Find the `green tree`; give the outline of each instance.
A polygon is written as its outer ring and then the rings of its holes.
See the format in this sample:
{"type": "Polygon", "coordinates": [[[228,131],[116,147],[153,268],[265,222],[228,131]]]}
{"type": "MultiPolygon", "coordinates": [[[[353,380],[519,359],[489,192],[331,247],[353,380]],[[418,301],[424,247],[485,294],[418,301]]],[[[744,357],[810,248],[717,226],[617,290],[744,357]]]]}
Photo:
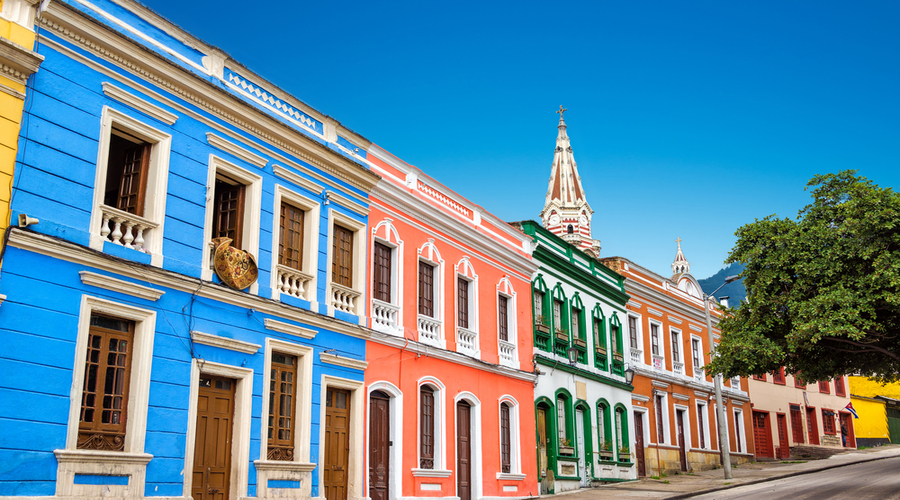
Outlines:
{"type": "Polygon", "coordinates": [[[886,381],[900,380],[900,195],[889,188],[880,188],[851,169],[837,174],[817,175],[810,180],[806,189],[811,189],[814,202],[800,211],[796,220],[771,216],[739,228],[736,234],[738,240],[727,261],[740,263],[747,267],[742,273],[749,303],[728,315],[719,323],[722,333],[717,356],[709,368],[712,372],[746,376],[771,372],[782,366],[790,373],[800,373],[806,381],[827,380],[839,375],[856,373],[886,381]]]}

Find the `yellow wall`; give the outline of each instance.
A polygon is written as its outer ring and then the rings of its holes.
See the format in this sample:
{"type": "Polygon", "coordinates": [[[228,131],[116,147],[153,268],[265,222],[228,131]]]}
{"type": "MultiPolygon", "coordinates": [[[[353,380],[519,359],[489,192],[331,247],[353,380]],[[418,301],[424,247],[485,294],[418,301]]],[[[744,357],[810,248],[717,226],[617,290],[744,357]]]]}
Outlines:
{"type": "MultiPolygon", "coordinates": [[[[19,82],[0,75],[0,137],[0,235],[5,230],[9,222],[10,213],[9,209],[17,146],[17,142],[21,124],[26,86],[19,82]]],[[[0,16],[0,37],[4,38],[31,51],[35,41],[35,34],[32,30],[10,21],[0,16]]],[[[5,1],[0,0],[0,10],[5,1]]]]}
{"type": "Polygon", "coordinates": [[[854,428],[857,439],[864,438],[889,438],[888,426],[884,403],[855,397],[851,397],[852,404],[860,418],[854,421],[854,428]]]}
{"type": "Polygon", "coordinates": [[[883,396],[895,399],[900,399],[900,382],[886,385],[882,385],[876,381],[863,377],[849,376],[850,392],[853,395],[868,397],[883,396]]]}

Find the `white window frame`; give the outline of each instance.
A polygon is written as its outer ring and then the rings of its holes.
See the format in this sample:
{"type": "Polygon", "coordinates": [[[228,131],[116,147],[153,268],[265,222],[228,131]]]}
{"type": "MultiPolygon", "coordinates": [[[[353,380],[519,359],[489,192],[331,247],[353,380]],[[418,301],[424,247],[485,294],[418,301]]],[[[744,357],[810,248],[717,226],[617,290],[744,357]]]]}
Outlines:
{"type": "MultiPolygon", "coordinates": [[[[669,342],[673,347],[673,348],[677,347],[677,353],[679,360],[678,362],[682,363],[683,367],[686,365],[684,354],[683,343],[683,333],[681,329],[675,328],[670,326],[669,331],[669,342]],[[677,342],[673,342],[673,336],[677,336],[677,342]]],[[[675,362],[675,358],[676,352],[673,351],[671,355],[673,364],[675,362]]],[[[674,364],[673,366],[673,372],[674,370],[674,364]]],[[[684,368],[682,371],[684,372],[684,368]]]]}
{"type": "MultiPolygon", "coordinates": [[[[211,282],[214,272],[211,265],[211,245],[215,196],[215,185],[217,174],[222,174],[245,185],[244,198],[241,248],[258,260],[259,252],[260,218],[261,207],[262,177],[223,159],[211,153],[209,160],[203,246],[201,266],[201,279],[211,282]]],[[[258,294],[259,283],[255,282],[250,287],[250,294],[258,294]]]]}
{"type": "MultiPolygon", "coordinates": [[[[714,402],[710,404],[714,414],[714,418],[717,440],[718,445],[718,415],[717,406],[714,402]]],[[[728,419],[726,417],[725,426],[725,433],[726,439],[729,439],[729,447],[730,447],[729,424],[728,419]]],[[[723,403],[725,403],[725,407],[726,409],[725,413],[727,417],[728,412],[727,411],[727,404],[723,398],[723,403]]]]}
{"type": "Polygon", "coordinates": [[[456,278],[453,283],[454,295],[454,330],[456,333],[457,351],[477,358],[481,357],[480,341],[479,316],[478,277],[468,257],[463,257],[454,267],[455,274],[456,278]],[[459,287],[459,277],[467,282],[467,287],[469,326],[464,329],[458,325],[459,287]],[[472,350],[461,347],[458,341],[459,340],[460,330],[467,330],[476,336],[474,343],[476,348],[472,350]]]}
{"type": "Polygon", "coordinates": [[[496,477],[499,480],[511,480],[522,481],[527,477],[521,470],[520,431],[520,416],[519,405],[516,399],[512,396],[507,394],[500,397],[498,403],[497,417],[498,427],[498,456],[500,456],[502,462],[502,441],[501,409],[500,405],[507,404],[510,411],[510,473],[497,472],[496,477]]]}
{"type": "MultiPolygon", "coordinates": [[[[733,417],[735,418],[736,426],[735,432],[736,434],[736,439],[741,443],[741,451],[736,453],[749,454],[747,450],[746,436],[743,415],[743,410],[740,408],[733,408],[733,417]],[[740,422],[740,426],[738,429],[738,422],[740,422]]],[[[803,416],[804,428],[804,432],[806,432],[806,419],[804,414],[803,416]]],[[[732,452],[736,452],[733,449],[732,452]]]]}
{"type": "Polygon", "coordinates": [[[302,299],[310,302],[310,309],[318,313],[317,289],[319,244],[320,203],[309,197],[300,194],[276,183],[274,194],[272,233],[271,296],[272,300],[279,300],[283,292],[278,288],[279,276],[279,247],[281,234],[280,219],[280,211],[282,202],[290,204],[304,211],[302,262],[300,272],[306,275],[308,279],[302,299]]]}
{"type": "MultiPolygon", "coordinates": [[[[669,412],[669,401],[668,394],[663,391],[654,391],[654,396],[660,396],[662,404],[662,413],[664,440],[662,443],[658,443],[656,444],[671,445],[672,443],[672,439],[669,419],[670,421],[669,412]]],[[[656,426],[652,429],[654,438],[658,438],[656,426]]],[[[654,407],[653,412],[657,411],[654,407]]]]}
{"type": "Polygon", "coordinates": [[[444,401],[446,388],[437,377],[427,376],[418,380],[416,387],[416,461],[411,471],[414,477],[436,477],[445,478],[450,476],[451,471],[447,469],[446,452],[446,429],[444,401]],[[422,429],[420,389],[424,385],[429,385],[433,389],[434,397],[434,465],[432,469],[422,469],[418,467],[421,462],[421,445],[420,441],[422,429]]]}
{"type": "MultiPolygon", "coordinates": [[[[370,262],[374,263],[374,243],[378,242],[391,249],[391,299],[389,303],[385,304],[375,298],[374,289],[371,291],[372,303],[370,312],[373,317],[371,323],[373,329],[399,335],[403,334],[403,250],[403,243],[396,228],[392,223],[392,219],[386,218],[372,229],[372,248],[370,258],[370,262]],[[395,324],[393,328],[388,325],[384,325],[374,320],[374,311],[376,307],[381,307],[392,313],[395,319],[395,324]]],[[[370,272],[370,276],[374,276],[374,264],[370,272]]],[[[374,288],[374,280],[370,278],[370,282],[374,288]]]]}
{"type": "Polygon", "coordinates": [[[666,357],[666,345],[665,336],[663,332],[663,324],[658,321],[650,319],[649,322],[648,332],[650,344],[649,348],[650,350],[651,367],[653,366],[654,356],[661,357],[661,365],[659,370],[664,371],[666,370],[666,365],[665,361],[666,357]],[[658,333],[657,341],[659,348],[659,354],[655,355],[652,353],[653,337],[653,327],[654,325],[658,327],[657,331],[658,333]]]}
{"type": "Polygon", "coordinates": [[[691,353],[692,375],[696,380],[701,382],[705,381],[705,373],[704,369],[705,365],[705,355],[702,336],[691,334],[691,353]],[[700,364],[698,367],[693,358],[693,347],[695,341],[699,343],[699,360],[700,364]]]}
{"type": "Polygon", "coordinates": [[[708,450],[712,449],[712,446],[710,438],[710,432],[709,425],[710,421],[709,414],[709,404],[705,401],[696,401],[696,410],[698,414],[703,414],[704,418],[702,427],[698,419],[698,436],[703,436],[706,447],[698,447],[701,449],[708,450]]]}
{"type": "MultiPolygon", "coordinates": [[[[634,419],[641,418],[642,423],[643,439],[645,450],[647,445],[652,443],[650,432],[656,430],[650,428],[649,419],[650,409],[641,407],[635,406],[634,405],[632,414],[634,419]]],[[[632,422],[632,428],[636,430],[636,422],[632,422]]],[[[634,437],[635,448],[637,445],[636,436],[632,436],[634,437]]],[[[634,453],[636,458],[636,449],[634,453]]],[[[599,429],[598,434],[599,436],[599,429]]]]}
{"type": "Polygon", "coordinates": [[[327,315],[334,317],[335,309],[333,304],[332,279],[334,225],[338,224],[353,232],[353,248],[352,252],[353,264],[351,289],[359,295],[355,299],[352,314],[357,315],[359,325],[365,325],[364,306],[366,302],[366,267],[365,250],[366,244],[365,223],[339,212],[333,206],[329,210],[327,249],[326,284],[326,291],[327,315]]]}
{"type": "MultiPolygon", "coordinates": [[[[677,403],[672,406],[676,414],[676,427],[677,425],[677,411],[683,411],[686,422],[684,422],[684,432],[685,448],[686,452],[691,450],[693,448],[692,443],[692,428],[690,418],[690,407],[677,403]]],[[[673,441],[674,446],[678,447],[678,442],[673,441]]],[[[675,435],[677,440],[677,429],[675,435]]]]}
{"type": "MultiPolygon", "coordinates": [[[[631,318],[635,318],[636,328],[636,334],[637,344],[636,349],[642,353],[644,352],[644,345],[642,333],[642,315],[628,311],[626,314],[626,320],[625,329],[629,328],[628,320],[631,318]]],[[[630,350],[630,330],[628,333],[627,340],[630,350]]]]}
{"type": "Polygon", "coordinates": [[[102,206],[104,201],[110,144],[113,127],[125,129],[128,133],[151,144],[151,150],[144,197],[145,203],[143,216],[132,216],[156,224],[155,228],[145,232],[143,250],[151,256],[151,265],[161,268],[163,261],[163,242],[168,175],[172,136],[109,106],[104,106],[102,110],[97,163],[90,223],[90,247],[102,252],[105,244],[115,245],[101,236],[101,227],[103,220],[102,206]]]}
{"type": "Polygon", "coordinates": [[[419,330],[417,320],[417,335],[418,341],[427,344],[446,349],[446,341],[445,330],[446,322],[444,319],[444,275],[445,269],[444,262],[439,253],[431,239],[417,250],[418,255],[415,271],[417,273],[416,284],[416,305],[415,309],[417,318],[421,315],[418,314],[418,262],[424,262],[434,267],[433,299],[434,316],[429,319],[438,322],[438,340],[436,341],[422,336],[419,330]]]}
{"type": "Polygon", "coordinates": [[[520,365],[518,357],[519,353],[517,330],[517,310],[516,293],[512,286],[508,276],[504,276],[496,286],[497,299],[497,323],[496,327],[498,343],[498,364],[512,368],[518,369],[520,365]],[[513,348],[512,363],[502,358],[499,354],[503,348],[503,341],[499,337],[499,296],[504,296],[507,300],[507,330],[508,334],[507,347],[513,348]]]}
{"type": "MultiPolygon", "coordinates": [[[[261,376],[263,380],[260,439],[260,459],[253,461],[257,471],[257,497],[268,497],[268,480],[294,480],[300,473],[307,478],[316,465],[310,462],[311,422],[311,396],[313,388],[312,376],[313,368],[313,348],[269,337],[266,339],[264,364],[261,376]],[[268,444],[269,385],[273,351],[297,357],[297,374],[295,382],[295,393],[293,399],[295,408],[294,425],[294,462],[267,460],[268,444]]],[[[306,495],[311,494],[311,481],[300,481],[306,495]]]]}
{"type": "Polygon", "coordinates": [[[108,488],[114,496],[127,497],[133,492],[143,492],[146,475],[146,466],[153,457],[144,453],[148,408],[150,380],[157,312],[82,294],[79,312],[68,417],[65,448],[54,452],[58,460],[56,496],[100,496],[102,488],[108,488]],[[135,322],[127,407],[126,431],[123,451],[81,450],[77,446],[88,340],[90,332],[90,318],[93,313],[104,314],[135,322]],[[104,474],[113,469],[123,475],[130,476],[128,486],[108,485],[74,485],[75,474],[104,474]]]}

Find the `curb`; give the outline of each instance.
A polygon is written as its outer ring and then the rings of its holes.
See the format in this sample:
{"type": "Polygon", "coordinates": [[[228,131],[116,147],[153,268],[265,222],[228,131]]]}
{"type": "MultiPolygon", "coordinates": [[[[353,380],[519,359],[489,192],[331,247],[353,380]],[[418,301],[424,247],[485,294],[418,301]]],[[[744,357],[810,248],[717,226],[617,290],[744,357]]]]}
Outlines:
{"type": "Polygon", "coordinates": [[[781,475],[762,478],[746,482],[705,489],[663,498],[663,500],[676,500],[692,498],[693,497],[744,486],[758,484],[786,478],[794,477],[818,472],[857,464],[893,458],[897,458],[899,455],[885,456],[861,459],[857,461],[831,465],[819,468],[793,472],[781,475]]]}

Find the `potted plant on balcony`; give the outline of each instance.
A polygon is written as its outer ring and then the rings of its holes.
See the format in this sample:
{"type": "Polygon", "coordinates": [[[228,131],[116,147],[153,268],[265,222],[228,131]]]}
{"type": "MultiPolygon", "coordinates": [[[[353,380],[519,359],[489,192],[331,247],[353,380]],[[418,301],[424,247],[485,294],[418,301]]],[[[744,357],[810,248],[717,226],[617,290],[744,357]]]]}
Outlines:
{"type": "Polygon", "coordinates": [[[575,338],[574,341],[574,345],[582,349],[586,349],[586,340],[579,338],[575,338]]]}
{"type": "Polygon", "coordinates": [[[613,355],[613,359],[617,361],[622,362],[623,360],[623,354],[620,352],[614,352],[613,355]]]}
{"type": "Polygon", "coordinates": [[[565,328],[557,327],[555,331],[555,334],[557,341],[564,342],[568,342],[568,339],[569,340],[567,331],[565,328]]]}
{"type": "Polygon", "coordinates": [[[574,447],[572,447],[570,439],[566,438],[560,441],[559,448],[559,455],[574,455],[574,447]]]}
{"type": "Polygon", "coordinates": [[[599,455],[601,460],[606,461],[612,460],[613,454],[611,447],[611,443],[607,441],[601,441],[600,446],[599,455]]]}
{"type": "Polygon", "coordinates": [[[607,350],[605,346],[597,344],[596,346],[595,344],[595,353],[605,358],[607,354],[607,350]]]}
{"type": "Polygon", "coordinates": [[[626,446],[621,446],[618,450],[619,454],[618,452],[619,461],[622,462],[630,461],[631,456],[629,448],[626,446]]]}
{"type": "Polygon", "coordinates": [[[550,333],[550,329],[549,325],[545,324],[544,316],[539,315],[535,317],[535,330],[542,333],[548,334],[550,333]]]}

